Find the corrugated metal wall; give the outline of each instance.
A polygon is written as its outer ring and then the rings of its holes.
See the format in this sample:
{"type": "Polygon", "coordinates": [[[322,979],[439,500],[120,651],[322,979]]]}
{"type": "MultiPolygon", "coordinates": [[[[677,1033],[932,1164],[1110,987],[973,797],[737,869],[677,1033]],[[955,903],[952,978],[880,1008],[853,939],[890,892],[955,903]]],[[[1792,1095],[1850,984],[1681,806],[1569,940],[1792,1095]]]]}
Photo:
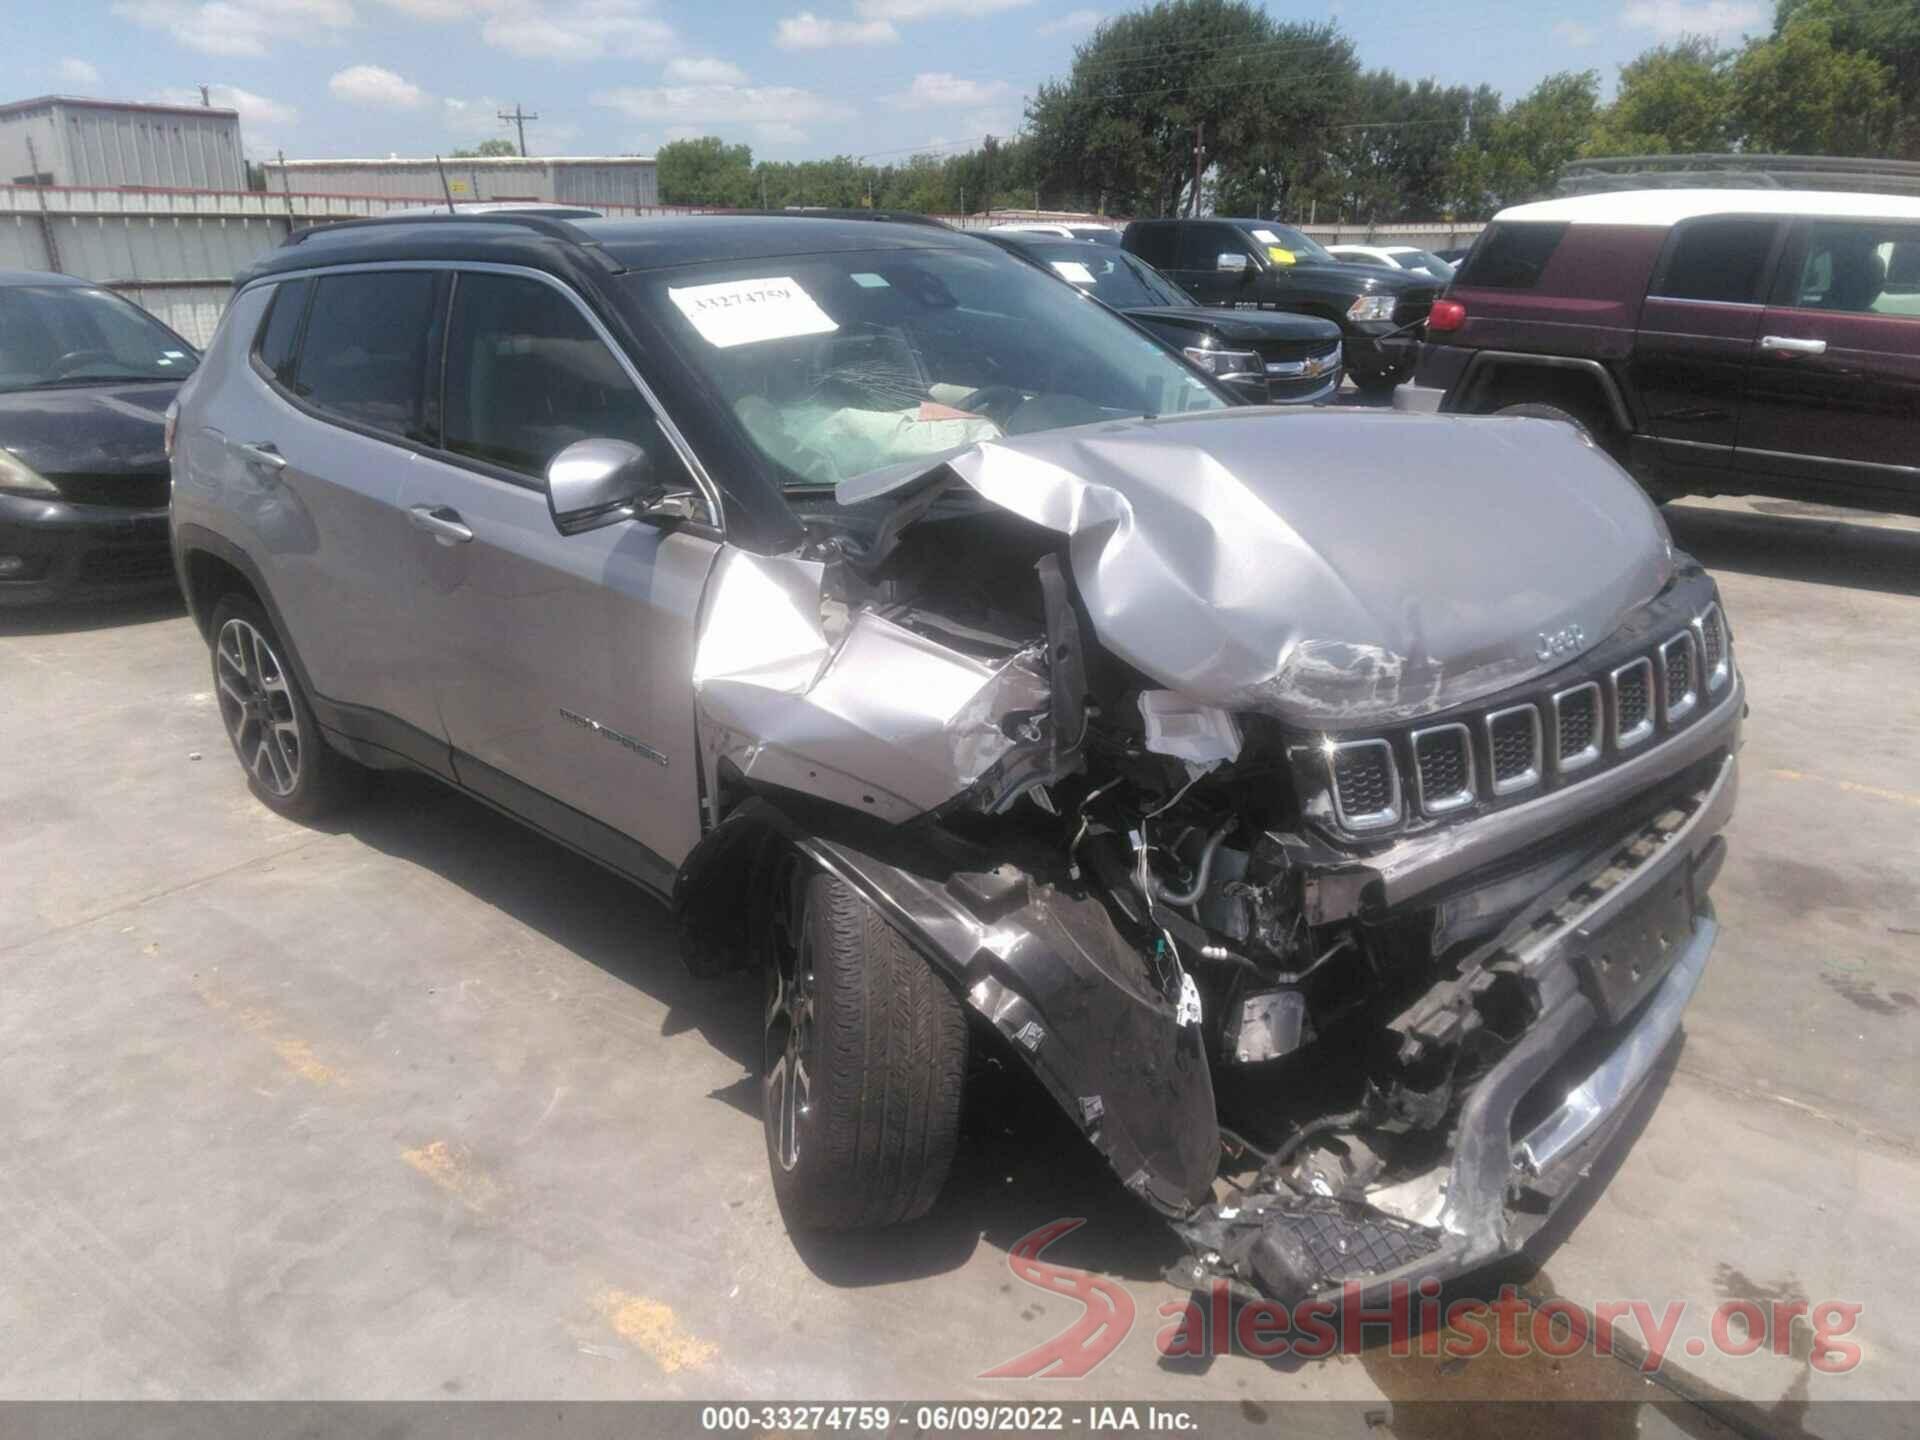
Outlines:
{"type": "Polygon", "coordinates": [[[58,186],[133,186],[184,189],[245,190],[246,180],[238,117],[230,112],[138,106],[83,105],[56,99],[47,104],[0,116],[0,183],[28,174],[25,136],[32,135],[42,173],[51,172],[58,186]]]}
{"type": "MultiPolygon", "coordinates": [[[[632,159],[559,163],[537,157],[529,159],[444,160],[446,183],[456,201],[534,200],[567,204],[643,206],[657,204],[657,181],[652,161],[632,159]]],[[[439,170],[433,163],[410,160],[389,162],[293,163],[285,167],[270,161],[263,166],[271,192],[290,187],[295,193],[441,200],[445,195],[439,170]]]]}

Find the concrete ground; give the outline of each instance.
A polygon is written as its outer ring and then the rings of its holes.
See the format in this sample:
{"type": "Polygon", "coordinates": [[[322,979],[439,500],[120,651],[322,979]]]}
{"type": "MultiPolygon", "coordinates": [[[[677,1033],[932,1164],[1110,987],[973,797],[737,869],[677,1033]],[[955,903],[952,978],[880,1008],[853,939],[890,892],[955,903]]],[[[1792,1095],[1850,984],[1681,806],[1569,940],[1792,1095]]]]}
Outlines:
{"type": "MultiPolygon", "coordinates": [[[[1674,506],[1675,534],[1719,573],[1752,694],[1741,803],[1717,896],[1725,928],[1678,1053],[1587,1202],[1514,1277],[1537,1300],[1686,1302],[1661,1387],[1616,1360],[1395,1359],[1383,1347],[1328,1361],[1162,1361],[1152,1343],[1175,1292],[1158,1278],[1176,1245],[1019,1086],[974,1105],[954,1182],[927,1222],[862,1241],[790,1238],[772,1202],[756,1109],[757,989],[687,978],[661,912],[599,870],[424,778],[385,777],[359,809],[320,829],[283,822],[250,799],[221,730],[199,636],[173,606],[0,615],[0,1364],[0,1397],[621,1397],[1385,1399],[1402,1418],[1422,1399],[1554,1396],[1749,1402],[1749,1423],[1770,1433],[1853,1433],[1895,1418],[1811,1402],[1916,1395],[1913,1276],[1920,1267],[1920,1125],[1913,1099],[1920,1017],[1920,523],[1767,501],[1674,506]],[[980,1375],[1076,1319],[1077,1304],[1020,1283],[1006,1264],[1014,1240],[1066,1215],[1088,1218],[1047,1257],[1115,1279],[1137,1302],[1133,1334],[1084,1380],[1002,1381],[980,1375]],[[1687,1354],[1716,1304],[1739,1299],[1858,1303],[1856,1370],[1822,1374],[1799,1327],[1781,1355],[1687,1354]]],[[[1660,1423],[1702,1434],[1683,1409],[1660,1423]]]]}

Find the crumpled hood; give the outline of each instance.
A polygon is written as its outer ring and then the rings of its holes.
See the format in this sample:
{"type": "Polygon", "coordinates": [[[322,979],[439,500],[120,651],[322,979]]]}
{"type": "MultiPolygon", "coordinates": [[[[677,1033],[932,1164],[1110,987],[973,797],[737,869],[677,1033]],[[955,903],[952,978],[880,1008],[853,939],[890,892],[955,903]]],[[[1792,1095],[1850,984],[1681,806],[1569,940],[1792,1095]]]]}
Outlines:
{"type": "MultiPolygon", "coordinates": [[[[1675,565],[1667,526],[1641,490],[1581,433],[1559,421],[1335,411],[1235,411],[1095,425],[978,444],[946,461],[953,473],[989,501],[1068,538],[1073,576],[1103,647],[1152,679],[1197,700],[1327,731],[1412,718],[1466,703],[1558,667],[1601,640],[1670,581],[1675,565]]],[[[860,498],[856,481],[840,488],[842,502],[860,498]]]]}

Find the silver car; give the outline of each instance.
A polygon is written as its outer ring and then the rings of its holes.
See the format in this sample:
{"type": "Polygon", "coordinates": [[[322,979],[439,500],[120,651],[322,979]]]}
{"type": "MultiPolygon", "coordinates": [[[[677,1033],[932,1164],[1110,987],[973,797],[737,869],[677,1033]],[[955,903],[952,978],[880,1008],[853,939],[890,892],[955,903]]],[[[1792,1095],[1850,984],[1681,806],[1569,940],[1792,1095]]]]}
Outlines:
{"type": "Polygon", "coordinates": [[[1518,1246],[1574,1189],[1674,1035],[1716,936],[1707,891],[1721,863],[1745,694],[1715,587],[1631,481],[1577,429],[1552,422],[1239,407],[1161,341],[995,247],[942,227],[817,216],[612,221],[500,214],[364,223],[307,233],[242,275],[217,337],[180,398],[172,441],[174,549],[244,776],[267,806],[303,818],[342,798],[363,768],[420,768],[516,816],[675,906],[697,971],[753,966],[766,977],[764,1123],[774,1188],[792,1227],[856,1228],[912,1220],[935,1202],[951,1163],[971,1054],[1024,1063],[1133,1193],[1189,1241],[1194,1284],[1225,1276],[1285,1300],[1463,1272],[1518,1246]]]}

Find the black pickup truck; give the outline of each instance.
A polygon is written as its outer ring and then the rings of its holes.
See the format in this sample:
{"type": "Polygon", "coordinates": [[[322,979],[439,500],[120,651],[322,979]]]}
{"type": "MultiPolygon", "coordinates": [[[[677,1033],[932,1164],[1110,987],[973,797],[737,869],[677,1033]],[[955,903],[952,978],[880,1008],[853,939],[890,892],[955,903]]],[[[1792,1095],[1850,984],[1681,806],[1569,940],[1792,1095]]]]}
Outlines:
{"type": "Polygon", "coordinates": [[[1237,310],[1276,310],[1323,317],[1341,325],[1346,371],[1362,391],[1384,393],[1408,378],[1416,361],[1419,332],[1441,288],[1431,277],[1418,273],[1343,264],[1301,231],[1276,222],[1249,219],[1211,218],[1134,221],[1124,232],[1123,247],[1165,273],[1202,304],[1237,310]]]}

